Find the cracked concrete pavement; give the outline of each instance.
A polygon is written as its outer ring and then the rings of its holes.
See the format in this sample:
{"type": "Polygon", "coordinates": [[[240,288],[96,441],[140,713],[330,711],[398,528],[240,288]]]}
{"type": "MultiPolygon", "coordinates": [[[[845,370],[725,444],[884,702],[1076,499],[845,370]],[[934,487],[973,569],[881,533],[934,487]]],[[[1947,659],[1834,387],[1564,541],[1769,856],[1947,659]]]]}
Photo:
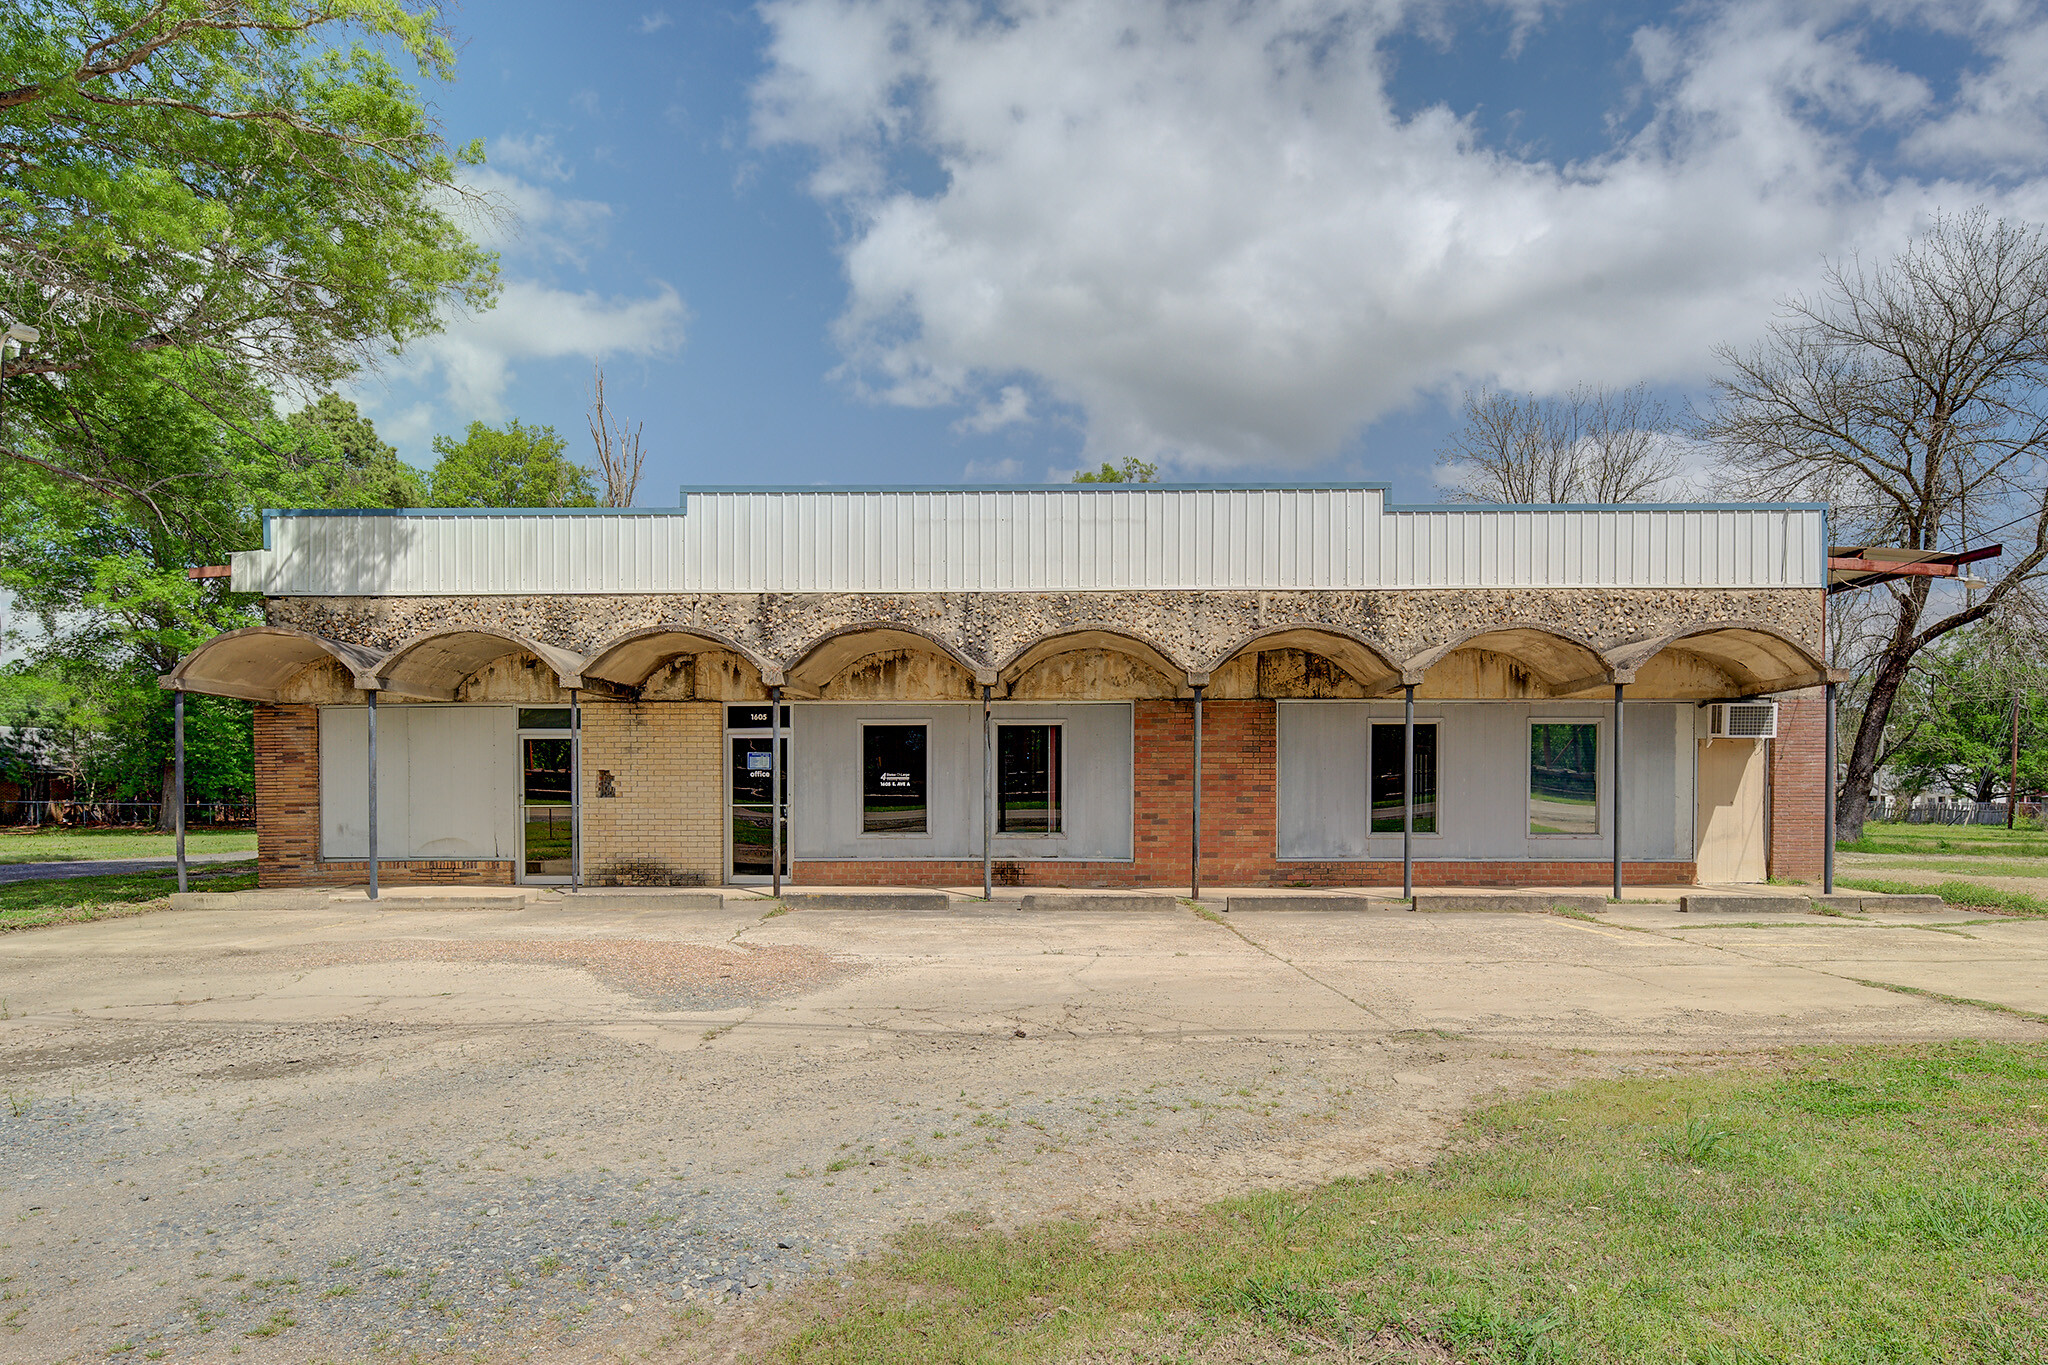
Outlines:
{"type": "Polygon", "coordinates": [[[645,1338],[676,1304],[732,1305],[840,1267],[909,1222],[969,1213],[1007,1223],[1135,1203],[1184,1203],[1428,1160],[1461,1110],[1487,1096],[1589,1076],[1666,1070],[1791,1044],[2047,1035],[2048,923],[1960,915],[1731,921],[1638,903],[1589,921],[1529,913],[1024,911],[1004,906],[793,911],[735,898],[715,912],[266,908],[162,913],[0,937],[0,1263],[0,1361],[77,1360],[131,1347],[153,1359],[310,1359],[396,1349],[601,1354],[645,1338]]]}

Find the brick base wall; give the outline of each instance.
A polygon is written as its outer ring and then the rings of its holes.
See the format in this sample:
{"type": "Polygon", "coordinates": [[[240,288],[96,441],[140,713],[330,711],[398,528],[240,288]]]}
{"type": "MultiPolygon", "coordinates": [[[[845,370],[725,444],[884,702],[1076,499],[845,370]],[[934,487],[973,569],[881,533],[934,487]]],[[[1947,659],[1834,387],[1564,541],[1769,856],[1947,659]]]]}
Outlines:
{"type": "Polygon", "coordinates": [[[1778,737],[1769,742],[1770,823],[1767,861],[1769,876],[1814,880],[1821,878],[1825,841],[1825,804],[1830,795],[1831,780],[1825,770],[1826,707],[1824,690],[1816,688],[1779,696],[1778,737]]]}
{"type": "MultiPolygon", "coordinates": [[[[1424,887],[1511,887],[1606,886],[1611,878],[1610,862],[1540,862],[1536,861],[1416,862],[1415,884],[1424,887]]],[[[983,868],[980,861],[797,861],[790,880],[795,884],[836,886],[979,887],[983,868]]],[[[1135,863],[1065,862],[997,862],[992,865],[996,887],[1074,887],[1091,888],[1188,887],[1185,867],[1178,878],[1143,875],[1135,863]]],[[[1400,861],[1371,861],[1332,863],[1281,863],[1233,878],[1205,877],[1204,888],[1238,886],[1335,888],[1400,886],[1403,878],[1400,861]]],[[[1692,863],[1624,863],[1624,882],[1634,886],[1689,884],[1695,879],[1692,863]]]]}
{"type": "MultiPolygon", "coordinates": [[[[368,881],[367,860],[324,862],[319,859],[320,823],[318,708],[312,705],[257,705],[254,716],[254,761],[259,885],[266,888],[345,885],[368,881]]],[[[442,860],[380,861],[377,868],[381,885],[479,884],[512,885],[516,866],[508,861],[442,860]]]]}

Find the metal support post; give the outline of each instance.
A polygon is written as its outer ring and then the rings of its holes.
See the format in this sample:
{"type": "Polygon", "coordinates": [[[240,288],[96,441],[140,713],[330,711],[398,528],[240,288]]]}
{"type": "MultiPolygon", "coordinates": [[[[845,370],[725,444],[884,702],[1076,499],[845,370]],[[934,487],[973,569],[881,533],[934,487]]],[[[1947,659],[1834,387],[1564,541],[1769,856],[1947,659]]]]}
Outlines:
{"type": "Polygon", "coordinates": [[[1414,714],[1415,684],[1404,684],[1404,759],[1403,782],[1403,895],[1412,911],[1414,894],[1413,875],[1413,828],[1414,748],[1415,727],[1414,714]]]}
{"type": "Polygon", "coordinates": [[[996,779],[992,721],[992,686],[984,684],[982,688],[983,714],[983,748],[984,770],[982,854],[983,872],[982,890],[985,901],[992,901],[992,837],[995,814],[995,793],[996,779]]]}
{"type": "Polygon", "coordinates": [[[771,716],[771,799],[770,803],[772,892],[776,898],[780,898],[782,882],[782,836],[783,804],[781,702],[782,689],[780,685],[770,686],[771,716]]]}
{"type": "Polygon", "coordinates": [[[175,802],[174,824],[177,889],[182,894],[188,890],[185,807],[186,803],[185,763],[186,757],[185,732],[185,693],[182,687],[174,690],[174,771],[171,799],[175,802]]]}
{"type": "Polygon", "coordinates": [[[1191,899],[1199,900],[1201,895],[1201,875],[1203,716],[1204,685],[1196,685],[1193,690],[1193,737],[1192,764],[1193,776],[1191,842],[1191,899]]]}
{"type": "Polygon", "coordinates": [[[368,815],[368,899],[374,901],[379,897],[378,854],[377,765],[377,691],[367,691],[368,815]]]}
{"type": "Polygon", "coordinates": [[[1825,685],[1825,735],[1824,739],[1825,769],[1823,784],[1824,809],[1823,828],[1823,894],[1834,894],[1837,809],[1836,776],[1837,752],[1837,683],[1830,682],[1825,685]]]}
{"type": "Polygon", "coordinates": [[[1612,877],[1612,898],[1617,901],[1622,900],[1623,876],[1622,815],[1623,807],[1622,791],[1624,704],[1624,685],[1617,682],[1614,686],[1614,729],[1612,790],[1610,800],[1613,828],[1612,877]]]}
{"type": "Polygon", "coordinates": [[[579,890],[581,881],[582,827],[582,792],[580,694],[579,689],[571,688],[570,692],[571,732],[571,825],[572,845],[571,868],[571,891],[579,890]]]}

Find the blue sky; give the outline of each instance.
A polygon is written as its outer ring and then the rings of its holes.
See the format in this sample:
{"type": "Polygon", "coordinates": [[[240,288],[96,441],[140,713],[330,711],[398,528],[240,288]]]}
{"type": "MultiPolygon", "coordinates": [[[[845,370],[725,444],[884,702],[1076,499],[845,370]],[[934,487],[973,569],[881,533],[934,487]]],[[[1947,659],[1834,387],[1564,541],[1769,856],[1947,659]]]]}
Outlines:
{"type": "Polygon", "coordinates": [[[424,465],[433,434],[512,417],[553,424],[580,454],[592,363],[604,363],[615,408],[644,424],[649,460],[640,502],[665,506],[680,483],[1041,482],[1102,459],[1153,458],[1177,479],[1381,478],[1409,501],[1433,496],[1432,459],[1466,387],[1648,383],[1675,405],[1703,395],[1715,344],[1753,342],[1780,296],[1817,285],[1822,257],[1894,250],[1936,210],[1973,207],[2048,220],[2048,21],[2038,7],[2006,4],[1351,4],[1341,0],[811,0],[560,6],[496,0],[454,11],[460,77],[428,92],[452,141],[485,138],[490,159],[476,183],[504,206],[505,299],[490,315],[461,319],[353,390],[387,438],[424,465]]]}

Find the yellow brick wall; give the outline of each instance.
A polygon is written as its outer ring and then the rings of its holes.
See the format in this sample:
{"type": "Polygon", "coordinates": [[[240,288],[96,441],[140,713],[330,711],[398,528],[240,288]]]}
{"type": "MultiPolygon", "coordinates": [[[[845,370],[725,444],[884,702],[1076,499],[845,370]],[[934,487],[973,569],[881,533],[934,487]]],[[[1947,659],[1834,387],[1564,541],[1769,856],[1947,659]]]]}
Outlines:
{"type": "Polygon", "coordinates": [[[725,881],[722,705],[711,702],[585,703],[582,708],[584,874],[591,885],[716,885],[725,881]]]}

